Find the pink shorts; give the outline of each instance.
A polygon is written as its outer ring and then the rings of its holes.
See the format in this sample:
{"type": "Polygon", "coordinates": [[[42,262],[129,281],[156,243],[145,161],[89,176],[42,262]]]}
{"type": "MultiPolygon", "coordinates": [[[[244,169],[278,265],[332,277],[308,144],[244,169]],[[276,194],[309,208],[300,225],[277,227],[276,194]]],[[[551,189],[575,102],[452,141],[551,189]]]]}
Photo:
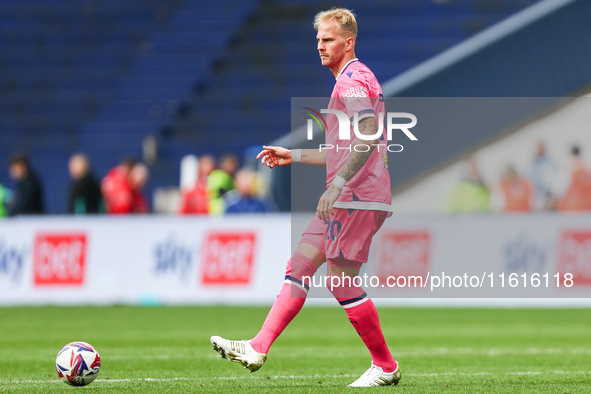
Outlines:
{"type": "Polygon", "coordinates": [[[331,216],[331,220],[322,221],[316,215],[303,234],[301,241],[313,245],[323,253],[330,265],[342,267],[359,267],[368,260],[369,251],[373,236],[380,228],[384,222],[388,213],[382,211],[360,210],[334,209],[335,214],[331,216]]]}

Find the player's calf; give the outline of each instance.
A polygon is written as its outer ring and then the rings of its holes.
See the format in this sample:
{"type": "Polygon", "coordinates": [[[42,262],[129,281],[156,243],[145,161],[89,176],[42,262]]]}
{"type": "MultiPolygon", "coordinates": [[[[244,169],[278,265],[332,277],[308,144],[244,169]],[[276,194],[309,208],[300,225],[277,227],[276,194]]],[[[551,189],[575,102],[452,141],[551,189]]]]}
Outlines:
{"type": "Polygon", "coordinates": [[[372,301],[361,287],[356,287],[347,283],[343,284],[329,289],[337,300],[345,310],[348,318],[351,323],[360,336],[372,356],[372,364],[384,371],[391,373],[397,368],[397,364],[390,352],[388,348],[381,328],[377,311],[372,301]]]}

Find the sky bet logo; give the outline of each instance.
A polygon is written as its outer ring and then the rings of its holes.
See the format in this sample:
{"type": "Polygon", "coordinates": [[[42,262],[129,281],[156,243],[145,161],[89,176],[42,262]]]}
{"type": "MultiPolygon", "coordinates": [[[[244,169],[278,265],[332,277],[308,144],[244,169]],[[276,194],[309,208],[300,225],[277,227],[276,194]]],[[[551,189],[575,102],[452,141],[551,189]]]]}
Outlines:
{"type": "MultiPolygon", "coordinates": [[[[355,136],[361,140],[366,141],[376,140],[382,136],[384,131],[384,119],[387,118],[386,129],[386,140],[391,141],[394,130],[401,130],[411,141],[417,141],[416,137],[409,129],[417,125],[417,117],[411,113],[399,112],[388,112],[385,117],[383,113],[379,113],[378,120],[378,129],[376,133],[372,135],[365,135],[360,133],[358,125],[360,113],[355,112],[352,123],[349,119],[347,114],[341,111],[332,109],[321,109],[320,113],[308,107],[304,107],[308,112],[303,112],[313,118],[307,120],[307,140],[313,140],[313,125],[314,119],[323,132],[328,128],[327,123],[322,114],[332,114],[337,116],[339,124],[339,140],[351,140],[351,122],[353,125],[353,131],[355,136]],[[409,119],[411,123],[394,123],[394,119],[409,119]]],[[[319,150],[327,150],[332,149],[349,151],[352,149],[358,152],[368,152],[375,145],[378,152],[382,152],[385,148],[389,152],[402,152],[403,146],[399,144],[356,144],[351,147],[344,147],[334,146],[330,144],[319,144],[319,150]]]]}

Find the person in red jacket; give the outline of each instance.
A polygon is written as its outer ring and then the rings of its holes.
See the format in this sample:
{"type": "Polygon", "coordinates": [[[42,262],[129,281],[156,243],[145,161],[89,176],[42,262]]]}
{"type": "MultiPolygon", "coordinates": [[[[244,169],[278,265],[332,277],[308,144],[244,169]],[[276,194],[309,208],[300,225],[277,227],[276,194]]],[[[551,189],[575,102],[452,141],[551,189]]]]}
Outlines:
{"type": "Polygon", "coordinates": [[[135,164],[135,160],[126,157],[118,166],[111,169],[102,181],[101,188],[104,200],[106,213],[111,214],[123,214],[130,213],[132,208],[132,200],[131,189],[128,178],[131,170],[135,164]]]}
{"type": "Polygon", "coordinates": [[[150,209],[148,199],[143,191],[148,180],[149,176],[149,171],[146,165],[142,163],[136,163],[132,168],[129,174],[129,183],[131,188],[132,200],[132,207],[131,213],[149,213],[150,209]]]}
{"type": "Polygon", "coordinates": [[[119,214],[142,213],[150,212],[147,198],[142,194],[142,190],[147,181],[148,175],[147,167],[141,163],[137,163],[132,159],[124,159],[118,166],[110,170],[101,183],[101,189],[105,204],[105,209],[106,213],[115,215],[119,214]]]}
{"type": "Polygon", "coordinates": [[[215,169],[215,158],[211,155],[203,155],[199,160],[197,181],[194,188],[181,191],[181,200],[179,210],[179,214],[192,214],[205,215],[209,214],[209,199],[210,199],[207,182],[208,175],[215,169]]]}

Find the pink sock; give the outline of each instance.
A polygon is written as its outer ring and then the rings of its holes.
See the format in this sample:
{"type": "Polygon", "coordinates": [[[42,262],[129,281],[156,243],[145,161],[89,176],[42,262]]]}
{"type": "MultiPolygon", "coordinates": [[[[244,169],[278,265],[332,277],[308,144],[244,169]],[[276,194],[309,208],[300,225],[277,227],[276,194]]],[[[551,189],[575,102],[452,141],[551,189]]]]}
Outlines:
{"type": "Polygon", "coordinates": [[[337,300],[346,311],[348,318],[370,352],[374,365],[380,367],[387,373],[393,372],[397,368],[397,363],[392,356],[387,346],[381,328],[377,311],[372,301],[361,287],[342,286],[333,288],[332,292],[337,300]]]}
{"type": "Polygon", "coordinates": [[[276,339],[299,312],[304,305],[309,287],[309,280],[302,281],[302,277],[307,276],[311,278],[318,269],[311,260],[296,251],[287,264],[285,280],[284,284],[265,321],[259,333],[252,339],[250,343],[255,351],[266,354],[273,343],[276,339]]]}

